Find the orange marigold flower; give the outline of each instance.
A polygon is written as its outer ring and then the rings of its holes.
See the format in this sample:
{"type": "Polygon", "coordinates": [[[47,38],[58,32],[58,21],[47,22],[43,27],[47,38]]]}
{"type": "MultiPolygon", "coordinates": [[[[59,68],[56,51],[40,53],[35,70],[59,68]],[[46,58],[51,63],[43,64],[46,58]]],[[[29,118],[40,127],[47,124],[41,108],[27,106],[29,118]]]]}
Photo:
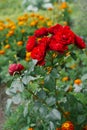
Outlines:
{"type": "Polygon", "coordinates": [[[6,52],[4,50],[0,50],[0,55],[2,55],[6,52]]]}
{"type": "Polygon", "coordinates": [[[61,6],[60,7],[61,9],[65,9],[68,8],[67,2],[62,2],[61,6]]]}
{"type": "Polygon", "coordinates": [[[64,112],[64,117],[69,117],[70,113],[71,112],[68,111],[64,112]]]}
{"type": "Polygon", "coordinates": [[[28,130],[35,130],[32,128],[28,128],[28,130]]]}
{"type": "Polygon", "coordinates": [[[25,33],[25,30],[23,29],[22,28],[21,33],[25,33]]]}
{"type": "Polygon", "coordinates": [[[26,52],[26,57],[30,58],[31,54],[31,52],[26,52]]]}
{"type": "Polygon", "coordinates": [[[4,47],[5,49],[9,49],[10,47],[9,43],[8,45],[7,43],[4,47]]]}
{"type": "Polygon", "coordinates": [[[23,43],[23,41],[18,41],[17,44],[19,46],[21,46],[23,43]]]}
{"type": "Polygon", "coordinates": [[[69,22],[65,21],[63,23],[64,26],[68,25],[68,23],[69,22]]]}
{"type": "Polygon", "coordinates": [[[83,129],[83,130],[87,130],[87,125],[85,125],[83,129]]]}
{"type": "Polygon", "coordinates": [[[61,130],[74,130],[74,126],[72,122],[71,121],[67,121],[63,123],[61,127],[61,130]]]}
{"type": "Polygon", "coordinates": [[[69,77],[65,76],[67,77],[62,78],[62,81],[68,81],[69,79],[69,77]]]}
{"type": "Polygon", "coordinates": [[[82,82],[82,80],[80,79],[76,79],[75,81],[74,79],[74,84],[80,85],[82,82]]]}
{"type": "Polygon", "coordinates": [[[4,30],[4,27],[2,26],[0,26],[0,31],[4,30]]]}

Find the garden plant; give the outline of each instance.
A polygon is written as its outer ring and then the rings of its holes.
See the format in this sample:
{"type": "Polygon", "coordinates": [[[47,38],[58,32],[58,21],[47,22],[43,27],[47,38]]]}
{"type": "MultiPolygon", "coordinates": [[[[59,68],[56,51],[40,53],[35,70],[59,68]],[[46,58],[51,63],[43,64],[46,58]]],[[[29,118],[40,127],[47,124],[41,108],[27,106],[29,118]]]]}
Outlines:
{"type": "Polygon", "coordinates": [[[9,99],[7,101],[6,111],[8,115],[10,115],[8,122],[7,120],[6,130],[10,129],[11,130],[67,130],[87,130],[87,106],[86,108],[87,100],[87,91],[86,82],[87,84],[86,78],[87,74],[83,74],[83,69],[78,70],[79,66],[85,67],[85,61],[82,62],[81,56],[84,55],[86,58],[86,45],[82,38],[77,35],[71,30],[69,26],[64,26],[57,24],[48,28],[44,27],[40,28],[34,31],[34,34],[31,36],[29,36],[26,44],[26,49],[30,54],[30,59],[27,70],[22,64],[18,63],[10,64],[8,69],[9,73],[13,78],[12,79],[11,86],[7,89],[6,93],[9,95],[9,99]]]}
{"type": "MultiPolygon", "coordinates": [[[[73,2],[70,0],[31,0],[23,0],[23,5],[20,1],[14,5],[14,0],[10,0],[8,3],[8,8],[12,3],[12,7],[11,11],[15,13],[10,17],[10,13],[8,10],[9,17],[5,18],[4,14],[2,19],[0,19],[0,87],[5,86],[7,95],[6,99],[7,101],[5,109],[5,122],[3,126],[3,130],[87,130],[87,50],[86,41],[87,43],[86,30],[86,0],[83,1],[79,0],[79,2],[74,0],[73,2]],[[31,5],[33,7],[37,7],[38,10],[29,10],[28,5],[31,5]],[[17,16],[13,19],[14,14],[17,16]],[[17,10],[14,11],[17,5],[17,10]],[[24,10],[24,13],[21,12],[24,10]],[[80,4],[78,7],[78,3],[80,4]]],[[[3,1],[4,8],[6,8],[7,4],[3,1]]],[[[0,7],[2,7],[1,3],[0,7]]]]}

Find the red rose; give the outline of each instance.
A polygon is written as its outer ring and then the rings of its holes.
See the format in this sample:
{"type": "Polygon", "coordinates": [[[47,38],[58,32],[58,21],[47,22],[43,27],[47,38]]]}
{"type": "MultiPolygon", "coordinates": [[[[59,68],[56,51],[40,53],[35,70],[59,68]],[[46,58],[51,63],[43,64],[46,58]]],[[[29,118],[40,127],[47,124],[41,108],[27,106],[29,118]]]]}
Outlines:
{"type": "Polygon", "coordinates": [[[57,51],[62,53],[66,50],[68,50],[68,47],[64,45],[57,42],[56,40],[52,39],[49,45],[49,48],[52,50],[57,51]]]}
{"type": "Polygon", "coordinates": [[[34,35],[37,37],[47,36],[48,34],[48,29],[44,27],[43,27],[39,29],[34,32],[34,35]]]}
{"type": "Polygon", "coordinates": [[[54,37],[58,43],[65,45],[71,44],[74,43],[75,37],[74,33],[70,30],[69,26],[67,26],[63,27],[62,29],[59,29],[61,30],[57,32],[54,36],[54,37]]]}
{"type": "Polygon", "coordinates": [[[43,58],[42,60],[37,62],[37,64],[41,66],[45,65],[45,60],[43,58]]]}
{"type": "Polygon", "coordinates": [[[26,45],[26,49],[28,52],[32,51],[32,50],[36,44],[36,37],[34,36],[30,36],[28,40],[26,45]]]}
{"type": "Polygon", "coordinates": [[[16,63],[12,64],[9,66],[9,67],[8,71],[10,75],[14,75],[16,72],[19,73],[24,69],[24,66],[20,64],[14,64],[16,63]]]}
{"type": "Polygon", "coordinates": [[[49,28],[48,27],[48,32],[52,34],[55,34],[63,28],[60,24],[56,24],[56,25],[49,28]]]}
{"type": "Polygon", "coordinates": [[[40,38],[42,39],[38,41],[38,44],[42,44],[43,43],[46,48],[48,47],[50,40],[50,38],[48,37],[42,37],[44,38],[40,38]]]}
{"type": "Polygon", "coordinates": [[[37,61],[42,61],[44,59],[46,52],[46,45],[44,43],[40,43],[42,44],[39,44],[35,47],[34,48],[31,53],[31,57],[34,59],[39,60],[37,61]]]}
{"type": "Polygon", "coordinates": [[[82,39],[82,38],[76,35],[75,38],[75,44],[81,49],[82,49],[86,48],[86,44],[85,43],[82,39]]]}

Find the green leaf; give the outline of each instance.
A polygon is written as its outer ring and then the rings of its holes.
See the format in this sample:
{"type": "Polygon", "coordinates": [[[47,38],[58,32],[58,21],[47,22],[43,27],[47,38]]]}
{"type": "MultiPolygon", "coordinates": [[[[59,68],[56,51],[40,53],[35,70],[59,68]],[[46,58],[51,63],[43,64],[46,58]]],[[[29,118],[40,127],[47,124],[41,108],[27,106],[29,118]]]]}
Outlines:
{"type": "Polygon", "coordinates": [[[50,129],[48,130],[55,130],[55,127],[53,122],[51,120],[49,126],[50,129]]]}
{"type": "Polygon", "coordinates": [[[26,117],[28,113],[28,107],[29,101],[27,104],[26,102],[23,113],[24,117],[26,117]]]}
{"type": "Polygon", "coordinates": [[[12,99],[8,99],[6,105],[6,113],[9,113],[11,104],[12,104],[12,99]]]}
{"type": "Polygon", "coordinates": [[[52,106],[56,103],[56,99],[54,97],[50,97],[46,99],[46,103],[50,106],[52,106]]]}
{"type": "Polygon", "coordinates": [[[87,74],[84,74],[81,78],[82,81],[87,80],[87,74]]]}
{"type": "Polygon", "coordinates": [[[70,53],[73,59],[76,60],[77,60],[76,54],[73,52],[70,53]]]}
{"type": "Polygon", "coordinates": [[[53,90],[55,88],[56,84],[55,80],[51,75],[47,75],[44,80],[44,87],[48,89],[49,90],[53,90]]]}
{"type": "Polygon", "coordinates": [[[35,70],[34,69],[34,68],[37,63],[37,60],[31,60],[33,61],[29,62],[29,73],[35,70]]]}
{"type": "Polygon", "coordinates": [[[55,109],[51,109],[53,110],[47,115],[47,119],[52,120],[50,121],[61,120],[61,114],[58,110],[54,108],[55,109]]]}
{"type": "Polygon", "coordinates": [[[77,120],[77,121],[79,125],[83,123],[86,119],[86,115],[78,115],[77,120]]]}
{"type": "Polygon", "coordinates": [[[30,76],[25,75],[22,79],[22,81],[24,84],[28,84],[29,82],[37,79],[41,77],[39,76],[36,77],[30,76]]]}
{"type": "Polygon", "coordinates": [[[58,74],[56,69],[54,68],[51,72],[51,76],[55,78],[58,78],[59,76],[59,74],[58,74]]]}
{"type": "Polygon", "coordinates": [[[18,94],[12,97],[12,102],[15,104],[20,104],[22,100],[21,97],[21,96],[18,92],[18,94]]]}

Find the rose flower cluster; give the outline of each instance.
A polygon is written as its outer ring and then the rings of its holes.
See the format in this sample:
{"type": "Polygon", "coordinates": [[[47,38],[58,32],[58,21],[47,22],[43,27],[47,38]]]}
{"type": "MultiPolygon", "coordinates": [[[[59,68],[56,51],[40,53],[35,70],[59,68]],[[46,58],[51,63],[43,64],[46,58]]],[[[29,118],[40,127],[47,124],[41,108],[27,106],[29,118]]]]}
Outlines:
{"type": "Polygon", "coordinates": [[[38,29],[35,31],[33,36],[29,36],[26,46],[26,50],[29,52],[31,52],[31,57],[32,59],[36,59],[37,60],[39,65],[44,65],[45,63],[45,58],[47,51],[56,51],[60,53],[63,53],[68,50],[68,45],[73,44],[75,44],[78,48],[82,49],[86,47],[86,45],[84,41],[83,41],[81,37],[77,36],[70,28],[69,26],[63,26],[59,24],[56,24],[56,25],[49,28],[43,27],[39,29],[38,29]]]}

